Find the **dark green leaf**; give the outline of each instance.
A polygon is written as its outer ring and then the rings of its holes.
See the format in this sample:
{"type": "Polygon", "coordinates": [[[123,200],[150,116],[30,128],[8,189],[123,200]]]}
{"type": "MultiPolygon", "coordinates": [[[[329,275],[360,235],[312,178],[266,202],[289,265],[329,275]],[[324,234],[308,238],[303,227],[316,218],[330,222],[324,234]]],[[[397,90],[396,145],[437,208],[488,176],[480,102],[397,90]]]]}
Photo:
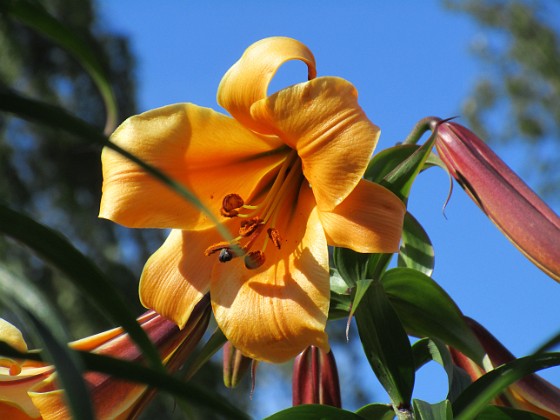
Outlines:
{"type": "Polygon", "coordinates": [[[405,144],[388,149],[376,155],[370,162],[364,176],[367,179],[377,182],[390,190],[406,203],[413,182],[418,174],[422,169],[431,152],[435,139],[435,135],[433,135],[420,147],[415,145],[405,144]]]}
{"type": "Polygon", "coordinates": [[[289,408],[276,413],[266,418],[265,420],[363,420],[363,418],[352,412],[326,405],[313,405],[302,405],[289,408]]]}
{"type": "Polygon", "coordinates": [[[453,416],[450,402],[446,400],[435,404],[431,404],[421,400],[415,399],[413,402],[414,411],[417,419],[422,420],[452,420],[453,416]]]}
{"type": "Polygon", "coordinates": [[[515,409],[507,407],[491,406],[486,406],[476,417],[477,420],[545,420],[546,418],[534,413],[526,411],[520,410],[515,409]]]}
{"type": "Polygon", "coordinates": [[[76,287],[99,308],[100,312],[116,323],[122,326],[139,345],[154,367],[162,368],[159,354],[145,333],[136,321],[132,311],[117,290],[92,261],[86,257],[74,247],[59,233],[36,222],[23,214],[14,211],[0,204],[0,231],[32,249],[43,259],[66,274],[76,287]]]}
{"type": "Polygon", "coordinates": [[[455,401],[462,391],[468,387],[472,382],[468,374],[460,368],[454,365],[448,349],[440,340],[424,338],[415,343],[412,347],[416,370],[418,369],[430,360],[434,360],[442,366],[446,372],[448,379],[448,387],[449,391],[446,399],[452,402],[455,401]]]}
{"type": "Polygon", "coordinates": [[[356,252],[349,249],[336,247],[334,250],[333,256],[334,264],[340,275],[349,287],[354,287],[357,281],[367,278],[368,263],[371,254],[365,254],[356,252]]]}
{"type": "Polygon", "coordinates": [[[106,132],[110,132],[115,128],[117,116],[117,107],[114,93],[106,73],[98,57],[94,54],[93,49],[79,36],[48,13],[40,3],[26,0],[9,0],[4,2],[3,7],[12,16],[21,22],[52,40],[69,53],[81,64],[91,77],[98,89],[102,97],[105,104],[107,113],[106,132]]]}
{"type": "Polygon", "coordinates": [[[341,294],[331,291],[329,311],[329,319],[331,320],[344,318],[348,317],[352,307],[351,295],[341,294]]]}
{"type": "Polygon", "coordinates": [[[379,281],[373,281],[364,295],[355,315],[360,337],[367,359],[380,382],[388,393],[394,405],[398,407],[410,408],[410,401],[414,384],[414,363],[408,338],[398,317],[379,281]]]}
{"type": "Polygon", "coordinates": [[[475,361],[481,361],[484,353],[478,341],[464,320],[461,312],[454,302],[440,286],[429,277],[418,271],[407,268],[396,268],[386,272],[381,279],[383,285],[394,307],[408,332],[413,335],[420,337],[430,337],[437,338],[459,350],[475,361]]]}
{"type": "Polygon", "coordinates": [[[407,159],[421,147],[419,145],[413,144],[402,145],[402,144],[382,150],[375,154],[368,165],[363,178],[370,180],[370,181],[379,183],[400,164],[407,159]]]}
{"type": "Polygon", "coordinates": [[[217,328],[205,345],[194,355],[187,361],[181,371],[184,378],[188,379],[192,378],[201,367],[227,342],[227,339],[223,333],[219,328],[217,328]]]}
{"type": "Polygon", "coordinates": [[[429,276],[432,274],[434,266],[434,250],[431,242],[427,234],[421,225],[409,212],[405,214],[402,237],[402,242],[398,258],[398,266],[412,268],[422,272],[429,276]]]}
{"type": "Polygon", "coordinates": [[[560,332],[559,332],[553,336],[540,346],[539,347],[538,349],[533,352],[535,353],[540,353],[548,351],[552,349],[560,344],[560,332]]]}
{"type": "Polygon", "coordinates": [[[560,353],[543,353],[539,354],[523,357],[498,367],[487,373],[481,377],[465,390],[453,404],[453,410],[458,419],[472,419],[494,398],[506,388],[526,375],[536,371],[560,365],[560,353]]]}
{"type": "Polygon", "coordinates": [[[363,406],[355,412],[361,417],[368,420],[391,420],[395,417],[395,413],[391,405],[384,404],[378,403],[374,403],[363,406]]]}

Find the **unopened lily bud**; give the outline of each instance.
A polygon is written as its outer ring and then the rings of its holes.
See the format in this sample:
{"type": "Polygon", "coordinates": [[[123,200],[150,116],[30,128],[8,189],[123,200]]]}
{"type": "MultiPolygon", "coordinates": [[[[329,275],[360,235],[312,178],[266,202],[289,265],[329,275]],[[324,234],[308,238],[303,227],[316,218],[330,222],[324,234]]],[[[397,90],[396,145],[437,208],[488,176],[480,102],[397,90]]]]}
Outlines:
{"type": "Polygon", "coordinates": [[[245,356],[228,341],[223,348],[223,378],[225,386],[229,388],[233,388],[237,386],[250,367],[253,361],[251,358],[245,356]]]}
{"type": "Polygon", "coordinates": [[[437,128],[436,149],[451,174],[492,221],[520,251],[542,270],[556,280],[560,282],[560,218],[481,140],[467,128],[452,122],[443,122],[437,128]]]}
{"type": "MultiPolygon", "coordinates": [[[[499,405],[508,406],[532,412],[551,419],[560,418],[560,389],[535,374],[530,374],[511,385],[494,402],[499,405]]],[[[488,331],[481,325],[469,318],[464,318],[471,329],[477,337],[485,351],[484,366],[481,367],[460,352],[452,348],[450,350],[454,364],[464,369],[474,381],[487,372],[501,365],[515,360],[514,356],[488,331]]]]}
{"type": "Polygon", "coordinates": [[[329,405],[341,408],[341,402],[338,373],[334,356],[331,350],[327,353],[315,346],[310,346],[296,357],[294,362],[293,381],[293,405],[312,404],[320,404],[329,405]]]}

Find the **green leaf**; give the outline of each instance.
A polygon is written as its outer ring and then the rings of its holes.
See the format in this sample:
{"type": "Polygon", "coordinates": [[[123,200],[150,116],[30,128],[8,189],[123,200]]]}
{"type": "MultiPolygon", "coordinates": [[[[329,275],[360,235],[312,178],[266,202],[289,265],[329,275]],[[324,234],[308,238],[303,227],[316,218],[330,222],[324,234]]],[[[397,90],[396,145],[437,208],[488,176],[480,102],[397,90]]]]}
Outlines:
{"type": "Polygon", "coordinates": [[[560,344],[560,332],[559,332],[549,339],[535,350],[533,353],[542,353],[548,351],[557,346],[560,344]]]}
{"type": "Polygon", "coordinates": [[[346,318],[348,317],[351,311],[352,307],[352,303],[351,296],[346,294],[342,294],[335,292],[331,291],[330,300],[329,313],[328,317],[330,321],[331,320],[346,318]]]}
{"type": "Polygon", "coordinates": [[[522,410],[518,410],[513,408],[508,407],[490,406],[486,406],[476,417],[477,420],[546,420],[546,418],[534,413],[522,410]]]}
{"type": "Polygon", "coordinates": [[[84,68],[93,80],[99,91],[105,104],[107,113],[106,132],[112,131],[115,127],[117,119],[117,106],[114,93],[106,73],[98,57],[94,53],[90,45],[77,34],[64,25],[46,11],[40,3],[26,0],[9,0],[3,2],[2,9],[6,10],[10,15],[29,27],[42,34],[71,54],[84,68]]]}
{"type": "Polygon", "coordinates": [[[201,367],[219,350],[220,350],[227,341],[227,339],[223,333],[218,327],[216,329],[208,341],[196,354],[189,358],[181,370],[182,376],[187,379],[192,378],[201,367]]]}
{"type": "Polygon", "coordinates": [[[359,416],[365,419],[370,420],[391,420],[395,417],[395,413],[391,405],[384,404],[378,403],[372,403],[359,408],[356,412],[359,416]]]}
{"type": "Polygon", "coordinates": [[[525,376],[536,371],[560,365],[560,352],[554,353],[543,353],[520,358],[496,368],[482,376],[465,390],[453,404],[453,410],[458,420],[472,419],[494,398],[506,388],[525,376]]]}
{"type": "Polygon", "coordinates": [[[58,378],[62,387],[66,392],[66,396],[69,408],[75,418],[82,418],[86,420],[94,419],[92,406],[88,391],[82,375],[84,370],[81,359],[77,357],[68,347],[69,336],[62,326],[63,322],[60,316],[53,306],[49,304],[48,299],[26,279],[17,277],[6,269],[0,267],[0,299],[5,306],[9,307],[12,312],[19,314],[26,321],[26,325],[41,343],[47,358],[56,366],[58,378]]]}
{"type": "Polygon", "coordinates": [[[265,420],[347,420],[363,420],[363,418],[352,412],[326,405],[310,404],[306,405],[301,405],[289,408],[278,412],[270,416],[265,418],[265,420]]]}
{"type": "Polygon", "coordinates": [[[418,271],[408,268],[395,268],[386,272],[381,279],[383,286],[405,327],[410,334],[420,337],[431,337],[440,339],[445,343],[456,348],[473,360],[481,362],[484,352],[475,336],[464,320],[461,312],[457,306],[447,294],[433,279],[418,271]]]}
{"type": "Polygon", "coordinates": [[[431,153],[436,136],[433,133],[428,140],[420,148],[416,145],[404,144],[387,149],[374,156],[369,165],[364,175],[365,178],[383,185],[394,193],[406,203],[412,185],[416,177],[423,167],[431,153]]]}
{"type": "Polygon", "coordinates": [[[373,156],[364,174],[364,178],[373,182],[379,183],[400,164],[416,152],[421,147],[415,144],[410,144],[404,145],[400,145],[394,146],[380,151],[373,156]]]}
{"type": "Polygon", "coordinates": [[[442,342],[436,339],[423,338],[417,341],[412,347],[416,370],[432,359],[443,367],[447,375],[448,381],[448,393],[447,400],[453,402],[472,382],[469,376],[465,371],[454,364],[448,349],[442,342]]]}
{"type": "Polygon", "coordinates": [[[432,274],[435,262],[433,246],[426,232],[421,225],[411,214],[407,212],[404,217],[404,221],[402,237],[402,242],[398,258],[398,267],[407,267],[415,269],[429,276],[432,274]]]}
{"type": "Polygon", "coordinates": [[[155,368],[163,369],[159,354],[146,334],[138,324],[132,311],[125,300],[121,297],[118,291],[93,262],[74,247],[59,233],[43,225],[20,213],[14,211],[0,204],[0,232],[13,238],[32,249],[38,256],[64,273],[81,292],[109,319],[123,327],[140,347],[155,368]]]}
{"type": "Polygon", "coordinates": [[[421,400],[415,399],[413,402],[414,411],[417,417],[416,418],[420,420],[452,420],[453,416],[450,402],[446,400],[435,404],[431,404],[421,400]]]}
{"type": "Polygon", "coordinates": [[[334,249],[333,256],[334,264],[339,274],[349,287],[354,287],[358,280],[366,279],[368,270],[368,262],[371,254],[359,253],[349,249],[336,247],[334,249]]]}
{"type": "Polygon", "coordinates": [[[380,382],[388,393],[394,405],[398,407],[410,407],[410,401],[414,384],[414,362],[409,341],[404,329],[381,284],[377,281],[373,281],[364,295],[355,315],[360,337],[367,359],[380,382]]]}

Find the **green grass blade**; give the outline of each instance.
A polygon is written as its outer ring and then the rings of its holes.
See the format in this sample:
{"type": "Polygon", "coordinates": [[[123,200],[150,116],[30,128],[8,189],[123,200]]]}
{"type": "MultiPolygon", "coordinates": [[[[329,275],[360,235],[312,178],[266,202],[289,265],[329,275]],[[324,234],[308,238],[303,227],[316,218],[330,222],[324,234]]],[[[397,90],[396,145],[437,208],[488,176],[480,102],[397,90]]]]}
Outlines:
{"type": "Polygon", "coordinates": [[[2,7],[14,18],[51,40],[65,50],[78,61],[91,77],[101,95],[105,105],[107,114],[105,132],[109,133],[115,128],[117,120],[117,106],[115,96],[108,77],[99,59],[85,40],[54,17],[39,3],[26,0],[7,0],[2,7]]]}
{"type": "Polygon", "coordinates": [[[0,87],[0,110],[15,113],[18,117],[34,121],[52,127],[62,129],[88,143],[107,147],[119,153],[139,166],[152,176],[170,188],[198,209],[213,222],[219,232],[226,241],[234,241],[232,235],[209,209],[193,194],[186,188],[153,166],[146,163],[134,155],[113,143],[95,128],[86,122],[70,114],[62,108],[24,97],[8,89],[0,87]]]}
{"type": "Polygon", "coordinates": [[[93,262],[74,247],[62,235],[22,214],[14,211],[0,204],[0,232],[13,238],[30,248],[40,257],[63,272],[84,295],[107,317],[127,330],[133,339],[141,348],[154,367],[162,369],[159,354],[145,333],[136,321],[135,316],[117,290],[93,262]]]}
{"type": "Polygon", "coordinates": [[[543,353],[520,358],[496,368],[482,376],[463,392],[453,405],[453,410],[458,420],[472,419],[494,398],[506,388],[525,376],[536,371],[560,365],[560,352],[555,353],[543,353]]]}
{"type": "Polygon", "coordinates": [[[16,276],[0,266],[0,299],[5,306],[15,313],[20,314],[29,330],[41,343],[47,359],[56,366],[59,383],[64,390],[69,408],[75,419],[94,420],[91,402],[87,388],[82,376],[84,369],[81,359],[68,348],[69,336],[62,326],[63,324],[60,316],[53,306],[49,304],[47,298],[27,280],[16,276]]]}
{"type": "MultiPolygon", "coordinates": [[[[186,402],[199,407],[209,409],[223,418],[245,420],[250,418],[247,414],[237,408],[220,395],[209,391],[192,383],[182,381],[174,376],[154,370],[136,363],[96,354],[80,351],[70,350],[80,357],[87,370],[101,372],[125,380],[137,383],[146,384],[168,393],[186,402]]],[[[5,344],[0,342],[0,354],[10,357],[34,360],[42,360],[42,355],[35,353],[22,354],[5,344]]]]}

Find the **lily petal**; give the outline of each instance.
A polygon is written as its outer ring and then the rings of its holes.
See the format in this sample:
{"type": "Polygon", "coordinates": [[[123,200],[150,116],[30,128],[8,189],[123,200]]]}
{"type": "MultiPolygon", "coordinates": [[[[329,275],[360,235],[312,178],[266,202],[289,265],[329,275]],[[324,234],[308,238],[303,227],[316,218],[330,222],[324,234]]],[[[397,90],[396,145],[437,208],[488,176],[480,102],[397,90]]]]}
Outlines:
{"type": "Polygon", "coordinates": [[[10,375],[8,369],[4,368],[0,368],[0,418],[4,419],[19,418],[17,417],[10,417],[12,411],[24,412],[28,417],[23,418],[36,418],[40,417],[40,412],[29,397],[28,392],[30,388],[43,381],[53,374],[54,370],[53,366],[44,366],[33,368],[25,368],[19,375],[10,375]]]}
{"type": "Polygon", "coordinates": [[[382,186],[362,179],[348,197],[338,206],[330,212],[320,210],[319,214],[329,245],[347,248],[363,253],[390,253],[398,251],[399,242],[401,237],[403,220],[406,209],[402,201],[390,191],[382,186]]]}
{"type": "Polygon", "coordinates": [[[265,124],[261,124],[252,118],[250,110],[252,104],[266,97],[269,83],[280,66],[289,60],[300,60],[308,65],[308,79],[313,79],[316,75],[316,69],[315,60],[310,50],[303,44],[297,40],[285,37],[270,37],[259,41],[248,47],[242,56],[228,71],[222,79],[218,89],[217,102],[223,107],[235,118],[245,126],[257,132],[264,134],[271,134],[270,128],[265,124]]]}
{"type": "Polygon", "coordinates": [[[165,242],[146,262],[140,281],[139,288],[140,300],[145,307],[153,309],[164,317],[173,321],[181,328],[183,328],[195,306],[209,290],[211,271],[216,262],[215,258],[205,256],[204,252],[206,248],[222,239],[214,228],[207,231],[200,231],[190,232],[178,230],[172,230],[165,242]]]}
{"type": "Polygon", "coordinates": [[[4,342],[8,344],[12,347],[21,352],[27,352],[27,345],[24,339],[20,330],[12,324],[1,318],[0,319],[0,341],[4,342]]]}
{"type": "MultiPolygon", "coordinates": [[[[114,143],[162,171],[183,185],[202,201],[209,209],[218,215],[224,195],[234,192],[244,197],[250,196],[259,180],[280,162],[287,149],[278,139],[261,137],[243,127],[233,119],[209,109],[190,104],[176,104],[154,110],[129,118],[116,130],[111,139],[114,143]]],[[[102,154],[104,180],[100,216],[129,227],[158,228],[201,229],[211,226],[210,221],[194,206],[132,162],[111,149],[105,148],[102,154]]]]}
{"type": "Polygon", "coordinates": [[[212,275],[211,291],[213,311],[218,324],[230,342],[245,355],[254,359],[277,363],[294,357],[309,345],[314,345],[328,351],[329,347],[325,330],[329,303],[329,281],[327,244],[312,194],[308,186],[304,185],[295,209],[292,202],[287,202],[281,212],[285,217],[284,224],[278,226],[284,238],[281,249],[267,249],[267,259],[261,267],[249,271],[238,257],[226,264],[217,265],[212,275]]]}
{"type": "Polygon", "coordinates": [[[331,210],[342,202],[360,181],[379,138],[380,129],[369,120],[357,102],[357,92],[352,84],[343,79],[334,77],[322,77],[286,88],[254,104],[251,109],[254,119],[270,126],[274,133],[281,138],[284,142],[297,151],[302,160],[304,173],[312,188],[320,210],[331,210]]]}

